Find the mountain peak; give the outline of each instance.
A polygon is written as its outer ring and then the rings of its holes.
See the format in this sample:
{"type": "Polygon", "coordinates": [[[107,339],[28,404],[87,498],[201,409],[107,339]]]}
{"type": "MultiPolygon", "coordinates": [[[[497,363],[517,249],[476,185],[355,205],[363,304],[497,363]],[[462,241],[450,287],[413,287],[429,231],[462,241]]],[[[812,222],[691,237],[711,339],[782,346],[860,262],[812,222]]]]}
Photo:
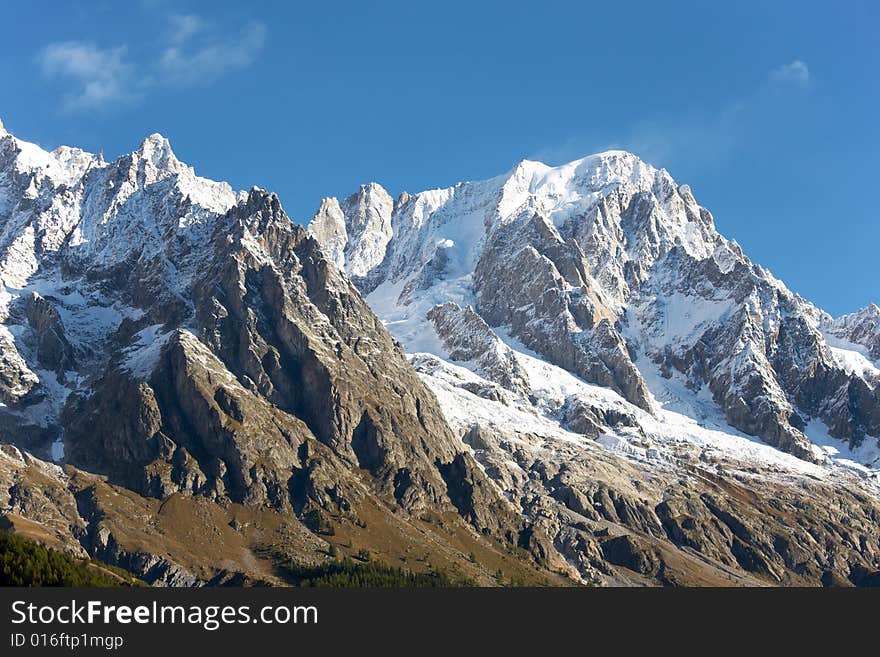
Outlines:
{"type": "Polygon", "coordinates": [[[153,182],[164,177],[168,173],[182,173],[184,169],[188,168],[185,164],[181,163],[175,155],[167,138],[158,133],[153,133],[147,137],[131,155],[135,162],[140,161],[147,165],[147,182],[153,182]]]}
{"type": "Polygon", "coordinates": [[[583,158],[562,167],[572,167],[580,171],[587,170],[595,170],[601,174],[608,175],[615,178],[635,180],[640,179],[652,180],[659,170],[632,152],[618,149],[611,149],[583,158]]]}
{"type": "Polygon", "coordinates": [[[581,185],[586,181],[592,187],[597,188],[617,182],[627,182],[641,186],[652,186],[659,170],[633,153],[623,150],[606,150],[558,165],[553,166],[537,160],[521,159],[504,178],[514,181],[528,181],[535,186],[548,184],[553,187],[577,185],[581,185]]]}
{"type": "Polygon", "coordinates": [[[352,276],[363,277],[381,263],[385,255],[385,249],[392,236],[391,219],[395,204],[394,200],[382,186],[374,181],[360,185],[358,191],[348,197],[341,203],[335,198],[325,198],[308,226],[309,232],[319,240],[327,257],[352,276]]]}
{"type": "Polygon", "coordinates": [[[258,211],[268,204],[270,207],[273,203],[280,204],[278,197],[274,192],[270,192],[266,189],[255,185],[248,191],[246,200],[244,202],[244,207],[253,208],[253,211],[258,211]]]}
{"type": "Polygon", "coordinates": [[[836,319],[836,322],[847,322],[851,323],[866,320],[880,319],[880,307],[874,303],[870,303],[866,306],[851,313],[844,314],[836,319]]]}
{"type": "Polygon", "coordinates": [[[153,133],[146,138],[141,144],[136,153],[140,155],[158,168],[164,165],[174,164],[179,163],[171,148],[170,143],[167,138],[158,133],[153,133]]]}
{"type": "Polygon", "coordinates": [[[344,201],[347,204],[355,203],[358,198],[362,202],[368,205],[385,205],[389,204],[393,205],[393,199],[387,191],[381,184],[371,181],[360,185],[358,192],[344,201]]]}
{"type": "Polygon", "coordinates": [[[373,181],[361,185],[361,190],[367,192],[379,192],[387,194],[387,190],[385,190],[383,186],[377,182],[373,181]]]}
{"type": "Polygon", "coordinates": [[[633,152],[622,149],[608,149],[596,153],[591,157],[603,159],[616,159],[634,161],[642,161],[640,157],[633,152]]]}
{"type": "Polygon", "coordinates": [[[0,119],[0,136],[3,136],[7,134],[2,119],[0,119]]]}
{"type": "Polygon", "coordinates": [[[340,268],[345,268],[345,249],[348,240],[348,236],[345,216],[337,198],[333,197],[325,197],[322,201],[318,210],[308,225],[308,232],[314,236],[322,246],[326,256],[340,268]]]}
{"type": "Polygon", "coordinates": [[[241,215],[249,220],[256,219],[258,224],[263,228],[270,222],[280,219],[288,220],[281,205],[280,200],[276,193],[257,186],[253,186],[244,200],[239,203],[238,207],[241,215]]]}
{"type": "Polygon", "coordinates": [[[167,147],[170,147],[170,143],[166,137],[160,133],[156,132],[151,134],[144,139],[141,145],[141,149],[149,145],[155,145],[167,147]]]}
{"type": "Polygon", "coordinates": [[[531,177],[537,174],[541,174],[553,168],[542,161],[523,158],[518,161],[512,169],[509,177],[513,178],[522,177],[531,177]]]}
{"type": "Polygon", "coordinates": [[[340,205],[338,199],[335,197],[324,197],[321,202],[319,207],[318,214],[329,212],[341,211],[339,209],[340,205]]]}

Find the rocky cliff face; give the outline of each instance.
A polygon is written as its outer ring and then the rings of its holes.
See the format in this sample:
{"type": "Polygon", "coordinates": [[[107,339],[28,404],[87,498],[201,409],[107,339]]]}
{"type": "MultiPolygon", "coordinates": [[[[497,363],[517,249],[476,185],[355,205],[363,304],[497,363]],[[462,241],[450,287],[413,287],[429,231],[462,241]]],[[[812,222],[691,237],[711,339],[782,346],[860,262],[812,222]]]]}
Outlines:
{"type": "MultiPolygon", "coordinates": [[[[826,317],[825,328],[828,333],[851,344],[842,347],[857,345],[856,352],[876,361],[880,358],[880,308],[875,304],[871,304],[860,311],[829,321],[826,317]],[[864,353],[858,347],[864,347],[864,353]]],[[[862,362],[859,369],[864,370],[866,365],[862,362]]]]}
{"type": "Polygon", "coordinates": [[[334,198],[324,199],[318,212],[311,223],[311,230],[321,244],[329,259],[364,286],[367,275],[382,262],[388,243],[392,236],[391,215],[395,202],[380,185],[372,183],[363,186],[341,204],[334,198]]]}

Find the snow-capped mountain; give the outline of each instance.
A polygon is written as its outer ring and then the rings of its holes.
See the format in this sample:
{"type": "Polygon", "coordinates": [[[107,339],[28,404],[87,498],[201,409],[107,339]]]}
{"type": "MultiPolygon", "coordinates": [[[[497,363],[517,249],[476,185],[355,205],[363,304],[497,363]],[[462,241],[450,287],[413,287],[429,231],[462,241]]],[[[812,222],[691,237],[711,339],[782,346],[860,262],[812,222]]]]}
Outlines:
{"type": "Polygon", "coordinates": [[[44,426],[56,420],[67,395],[81,384],[80,365],[87,370],[104,358],[100,345],[125,319],[140,321],[146,304],[158,315],[180,312],[186,301],[180,296],[200,270],[216,219],[242,199],[227,185],[197,177],[192,169],[178,162],[165,138],[152,134],[136,151],[108,164],[99,156],[63,146],[49,153],[4,131],[0,133],[0,278],[4,286],[0,307],[3,329],[0,340],[3,375],[0,379],[0,399],[13,414],[20,413],[44,426]],[[124,295],[110,293],[104,277],[116,279],[124,295]],[[20,403],[30,394],[43,400],[40,404],[20,403]]]}
{"type": "MultiPolygon", "coordinates": [[[[467,558],[468,550],[498,551],[484,536],[515,535],[520,520],[449,428],[434,398],[347,278],[323,256],[316,241],[286,216],[276,196],[258,188],[236,194],[228,185],[201,178],[175,157],[166,139],[152,134],[136,150],[113,161],[65,147],[49,152],[2,131],[0,137],[0,512],[11,524],[34,522],[61,544],[126,567],[155,583],[192,584],[236,578],[276,582],[275,565],[286,558],[310,564],[326,558],[333,521],[363,549],[384,550],[388,561],[401,557],[387,547],[422,540],[444,547],[433,558],[485,582],[495,575],[467,558]],[[441,513],[471,547],[451,548],[420,516],[441,513]],[[207,532],[216,548],[212,553],[201,538],[207,532]],[[38,459],[65,463],[64,471],[38,459]]],[[[517,563],[507,576],[536,579],[548,573],[517,563]]]]}
{"type": "Polygon", "coordinates": [[[840,455],[873,468],[880,453],[880,391],[877,374],[880,326],[876,306],[836,320],[789,290],[767,270],[749,260],[737,243],[717,233],[711,213],[697,203],[688,185],[678,185],[666,170],[655,168],[629,153],[613,150],[557,167],[524,160],[506,175],[400,197],[394,204],[375,182],[340,203],[326,198],[309,228],[366,293],[368,302],[410,353],[426,352],[466,367],[513,398],[516,405],[578,433],[597,436],[616,427],[603,417],[604,403],[577,404],[567,395],[549,401],[528,374],[527,360],[535,356],[560,370],[553,377],[576,376],[579,381],[615,391],[640,428],[674,410],[706,427],[753,436],[805,460],[818,462],[840,455]],[[346,256],[368,252],[373,266],[346,256]]]}
{"type": "Polygon", "coordinates": [[[834,344],[834,339],[827,337],[830,336],[845,341],[839,348],[842,352],[836,352],[843,363],[850,363],[852,367],[864,373],[878,374],[876,364],[880,359],[880,308],[875,304],[871,304],[858,312],[845,315],[830,321],[826,317],[822,328],[830,345],[834,344]]]}
{"type": "Polygon", "coordinates": [[[113,162],[68,146],[50,152],[7,133],[0,128],[0,520],[18,530],[121,566],[156,584],[281,583],[278,564],[311,564],[368,549],[375,558],[416,570],[442,569],[479,584],[573,582],[604,584],[867,584],[880,580],[880,489],[874,468],[878,419],[877,308],[835,319],[790,292],[715,230],[711,216],[684,187],[629,153],[608,152],[556,168],[525,161],[500,178],[393,198],[377,184],[366,185],[343,202],[325,198],[307,231],[289,220],[276,196],[258,188],[243,193],[196,175],[158,134],[113,162]]]}

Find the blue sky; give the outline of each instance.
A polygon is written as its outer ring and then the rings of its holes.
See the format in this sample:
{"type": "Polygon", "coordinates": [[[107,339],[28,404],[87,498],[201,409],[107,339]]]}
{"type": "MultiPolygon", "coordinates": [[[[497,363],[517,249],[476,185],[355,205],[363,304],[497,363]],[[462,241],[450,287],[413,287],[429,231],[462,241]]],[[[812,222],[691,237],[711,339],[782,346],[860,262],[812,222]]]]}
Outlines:
{"type": "Polygon", "coordinates": [[[362,182],[376,180],[395,194],[499,175],[524,156],[556,164],[611,147],[630,149],[691,185],[699,201],[713,212],[719,229],[794,289],[837,315],[880,300],[876,274],[880,240],[880,214],[876,200],[880,138],[877,126],[880,2],[627,2],[322,2],[71,2],[4,3],[4,37],[0,42],[0,115],[9,131],[50,148],[63,142],[114,156],[133,149],[149,132],[165,133],[178,155],[201,174],[245,188],[255,184],[277,191],[292,218],[305,222],[325,195],[346,196],[362,182]]]}

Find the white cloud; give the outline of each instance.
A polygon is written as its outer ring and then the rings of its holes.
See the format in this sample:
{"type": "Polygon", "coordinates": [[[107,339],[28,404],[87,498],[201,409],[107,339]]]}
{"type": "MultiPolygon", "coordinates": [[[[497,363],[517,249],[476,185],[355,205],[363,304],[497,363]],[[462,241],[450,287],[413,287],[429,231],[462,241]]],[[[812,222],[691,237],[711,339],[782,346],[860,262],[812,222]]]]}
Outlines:
{"type": "Polygon", "coordinates": [[[71,109],[85,109],[132,101],[138,96],[130,86],[132,72],[132,68],[126,59],[126,46],[107,49],[102,49],[90,43],[74,41],[52,43],[41,51],[39,60],[44,73],[48,78],[64,78],[72,82],[72,89],[65,95],[65,105],[71,109]]]}
{"type": "Polygon", "coordinates": [[[178,42],[165,50],[160,58],[160,76],[169,83],[186,85],[210,83],[231,72],[246,68],[256,60],[265,43],[266,33],[265,25],[259,22],[253,22],[244,26],[235,39],[223,38],[212,39],[202,43],[193,48],[187,48],[178,42]]]}
{"type": "Polygon", "coordinates": [[[65,83],[64,107],[69,110],[88,110],[135,102],[148,92],[165,87],[177,87],[210,84],[230,73],[244,69],[255,61],[265,45],[267,29],[262,22],[247,23],[234,35],[224,34],[200,16],[193,14],[168,14],[164,40],[166,46],[163,50],[137,49],[144,56],[136,61],[129,54],[134,51],[128,45],[106,48],[85,41],[66,41],[49,44],[39,53],[38,60],[45,78],[65,83]]]}
{"type": "Polygon", "coordinates": [[[777,85],[787,85],[806,86],[810,84],[812,78],[807,64],[800,60],[794,60],[791,62],[773,69],[770,73],[770,81],[777,85]]]}
{"type": "Polygon", "coordinates": [[[206,21],[200,16],[193,14],[173,14],[168,17],[169,25],[169,39],[172,44],[181,44],[202,31],[206,28],[206,21]]]}

